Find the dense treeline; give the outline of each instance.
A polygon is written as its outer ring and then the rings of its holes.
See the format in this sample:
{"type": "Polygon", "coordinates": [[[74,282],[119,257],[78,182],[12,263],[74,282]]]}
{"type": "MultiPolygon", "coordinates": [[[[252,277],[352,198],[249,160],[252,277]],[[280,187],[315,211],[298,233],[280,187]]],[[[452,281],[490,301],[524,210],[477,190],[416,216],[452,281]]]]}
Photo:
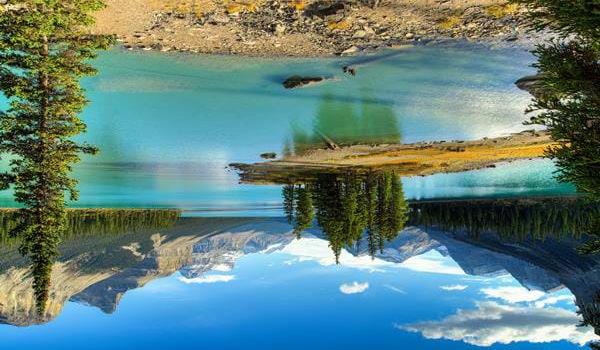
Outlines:
{"type": "Polygon", "coordinates": [[[571,237],[579,238],[585,234],[589,234],[594,221],[600,214],[600,203],[583,199],[554,198],[550,199],[485,200],[412,203],[409,224],[427,227],[435,227],[449,232],[465,231],[475,236],[485,232],[491,232],[499,235],[503,238],[512,240],[537,239],[571,237]]]}
{"type": "Polygon", "coordinates": [[[344,174],[335,174],[327,173],[317,174],[315,180],[306,183],[286,185],[283,189],[284,209],[289,222],[293,224],[297,237],[301,236],[302,231],[311,226],[314,217],[325,234],[335,255],[337,261],[343,248],[357,244],[366,235],[371,255],[374,256],[377,250],[382,250],[385,242],[394,239],[403,228],[408,219],[408,205],[404,198],[402,187],[399,177],[394,172],[373,172],[366,175],[361,175],[354,172],[349,172],[344,174]]]}
{"type": "MultiPolygon", "coordinates": [[[[61,239],[68,239],[80,236],[95,235],[105,235],[118,234],[142,231],[148,229],[171,227],[180,216],[180,211],[167,209],[76,209],[71,209],[66,211],[66,222],[65,227],[60,236],[61,239]]],[[[11,209],[0,210],[0,245],[12,245],[20,243],[20,237],[11,235],[11,231],[18,225],[21,218],[17,210],[11,209]]]]}

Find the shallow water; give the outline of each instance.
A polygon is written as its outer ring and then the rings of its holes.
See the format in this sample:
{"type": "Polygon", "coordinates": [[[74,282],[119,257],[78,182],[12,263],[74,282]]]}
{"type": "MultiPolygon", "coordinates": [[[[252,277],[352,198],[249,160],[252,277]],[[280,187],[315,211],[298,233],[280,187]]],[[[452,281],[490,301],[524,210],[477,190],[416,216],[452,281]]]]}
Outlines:
{"type": "MultiPolygon", "coordinates": [[[[63,243],[62,272],[57,276],[62,282],[51,298],[51,307],[43,319],[36,319],[28,313],[30,293],[22,292],[18,299],[1,294],[0,321],[26,327],[0,326],[3,348],[36,349],[42,346],[51,349],[126,349],[265,348],[320,349],[369,347],[430,349],[503,348],[520,349],[576,349],[597,337],[591,327],[577,327],[582,317],[576,314],[575,300],[582,305],[589,303],[600,288],[595,273],[599,260],[573,254],[573,240],[506,243],[489,234],[475,239],[464,234],[412,227],[405,230],[372,260],[361,247],[343,249],[337,266],[328,243],[320,230],[313,228],[297,240],[283,219],[194,219],[186,218],[173,228],[161,230],[163,237],[159,244],[151,231],[126,235],[89,237],[63,243]],[[219,233],[203,239],[208,226],[219,233]]],[[[12,262],[13,270],[2,269],[2,290],[21,288],[7,276],[17,276],[22,267],[12,262]]],[[[5,253],[0,266],[12,263],[5,253]]]]}
{"type": "MultiPolygon", "coordinates": [[[[100,74],[84,81],[91,104],[85,111],[84,118],[88,125],[88,133],[81,138],[100,147],[102,153],[78,166],[76,174],[80,180],[81,200],[73,205],[89,207],[175,207],[189,210],[191,215],[280,215],[279,187],[238,185],[237,175],[225,168],[231,162],[257,162],[263,152],[281,152],[285,147],[294,148],[294,140],[314,137],[316,130],[340,140],[411,142],[436,140],[473,139],[503,135],[525,129],[523,112],[530,98],[528,94],[517,89],[514,80],[531,73],[532,56],[524,51],[493,50],[465,45],[453,47],[416,47],[359,58],[311,59],[257,59],[112,51],[103,54],[97,62],[100,74]],[[285,91],[280,82],[292,74],[328,76],[333,79],[317,86],[285,91]],[[343,75],[341,67],[350,64],[358,68],[356,77],[343,75]]],[[[548,161],[523,162],[475,172],[405,179],[405,192],[409,199],[523,195],[571,194],[574,190],[553,180],[554,165],[548,161]]],[[[0,206],[14,205],[8,192],[0,194],[0,206]]]]}

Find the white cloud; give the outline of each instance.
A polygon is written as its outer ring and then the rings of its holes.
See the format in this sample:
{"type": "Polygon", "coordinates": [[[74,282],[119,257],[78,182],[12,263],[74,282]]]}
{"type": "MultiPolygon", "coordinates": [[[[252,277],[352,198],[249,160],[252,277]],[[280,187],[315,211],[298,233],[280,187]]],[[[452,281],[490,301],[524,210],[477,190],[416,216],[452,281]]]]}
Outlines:
{"type": "Polygon", "coordinates": [[[179,280],[184,283],[189,284],[197,284],[210,283],[229,282],[235,279],[235,275],[209,275],[205,276],[197,277],[193,278],[179,277],[179,280]]]}
{"type": "Polygon", "coordinates": [[[356,294],[365,292],[369,287],[369,283],[367,282],[361,283],[354,281],[356,282],[354,282],[350,284],[346,283],[341,285],[339,288],[340,291],[345,294],[356,294]]]}
{"type": "Polygon", "coordinates": [[[532,302],[538,300],[547,294],[541,291],[531,290],[521,287],[505,286],[507,287],[485,288],[480,290],[489,298],[493,298],[500,299],[504,301],[512,304],[522,302],[532,302]]]}
{"type": "Polygon", "coordinates": [[[426,339],[446,339],[463,342],[478,346],[490,346],[496,344],[508,344],[514,342],[544,343],[558,341],[565,341],[582,346],[589,342],[598,338],[591,327],[577,327],[580,321],[579,316],[574,312],[564,309],[551,307],[547,308],[524,307],[498,304],[494,302],[483,302],[477,304],[477,308],[473,310],[458,310],[456,314],[439,321],[424,322],[407,325],[395,325],[400,329],[413,332],[420,332],[426,339]]]}
{"type": "Polygon", "coordinates": [[[433,250],[424,254],[410,258],[398,265],[403,268],[419,272],[424,272],[444,274],[455,275],[465,275],[465,273],[458,265],[457,263],[448,256],[443,256],[438,252],[433,250]]]}
{"type": "Polygon", "coordinates": [[[462,291],[468,288],[468,286],[466,285],[457,285],[459,284],[455,285],[440,286],[440,289],[447,291],[462,291]]]}
{"type": "Polygon", "coordinates": [[[559,295],[557,296],[551,296],[535,302],[535,307],[542,308],[548,305],[553,305],[561,301],[566,301],[573,302],[575,298],[571,295],[559,295]]]}
{"type": "MultiPolygon", "coordinates": [[[[318,262],[321,266],[332,266],[336,264],[334,255],[327,241],[322,239],[311,237],[305,237],[298,240],[295,240],[283,248],[280,252],[292,255],[298,258],[298,261],[306,261],[310,260],[318,262]]],[[[383,271],[383,267],[389,267],[394,266],[394,263],[388,262],[377,258],[373,259],[369,256],[355,256],[343,249],[339,258],[339,265],[347,267],[372,271],[383,271]]]]}

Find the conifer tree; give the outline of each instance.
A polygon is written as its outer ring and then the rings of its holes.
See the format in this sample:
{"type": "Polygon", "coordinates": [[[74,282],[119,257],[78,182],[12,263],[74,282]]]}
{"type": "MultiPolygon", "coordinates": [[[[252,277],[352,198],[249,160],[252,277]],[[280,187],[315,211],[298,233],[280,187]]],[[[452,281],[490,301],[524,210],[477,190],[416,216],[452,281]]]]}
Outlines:
{"type": "Polygon", "coordinates": [[[313,203],[309,186],[311,186],[307,184],[302,187],[298,188],[297,192],[296,203],[295,227],[294,231],[297,237],[300,238],[303,231],[310,227],[314,219],[314,210],[313,203]]]}
{"type": "Polygon", "coordinates": [[[560,179],[574,183],[578,190],[589,195],[593,198],[600,199],[600,114],[600,0],[512,0],[513,2],[525,5],[528,9],[530,24],[533,30],[554,32],[555,39],[539,45],[534,52],[538,59],[536,64],[539,80],[532,91],[535,97],[528,112],[535,112],[529,123],[546,126],[559,145],[548,148],[547,155],[556,160],[560,170],[560,179]]]}
{"type": "Polygon", "coordinates": [[[97,50],[107,48],[112,41],[112,37],[90,34],[88,27],[94,22],[93,13],[104,6],[101,0],[9,0],[0,11],[0,89],[9,100],[9,108],[0,112],[0,153],[10,155],[10,169],[0,177],[3,190],[12,185],[15,200],[23,206],[19,211],[20,223],[13,233],[22,237],[21,252],[31,258],[37,308],[40,313],[45,310],[53,262],[56,257],[59,237],[65,226],[65,195],[73,200],[77,199],[76,181],[70,176],[72,165],[78,161],[81,153],[95,153],[96,149],[88,145],[75,142],[72,138],[85,130],[85,124],[78,118],[87,102],[79,81],[81,77],[93,75],[95,71],[88,60],[95,58],[97,50]]]}
{"type": "Polygon", "coordinates": [[[296,196],[296,189],[294,184],[290,184],[283,186],[282,191],[283,203],[283,207],[284,213],[289,224],[292,224],[294,221],[294,215],[296,196]]]}

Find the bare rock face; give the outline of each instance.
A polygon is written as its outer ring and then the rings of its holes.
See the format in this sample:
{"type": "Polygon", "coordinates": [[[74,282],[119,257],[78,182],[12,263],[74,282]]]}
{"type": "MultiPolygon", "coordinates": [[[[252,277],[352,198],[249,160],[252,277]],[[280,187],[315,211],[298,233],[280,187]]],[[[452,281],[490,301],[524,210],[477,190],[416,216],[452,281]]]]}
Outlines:
{"type": "Polygon", "coordinates": [[[45,323],[55,318],[61,311],[64,304],[73,295],[83,290],[88,286],[98,282],[110,276],[110,271],[86,274],[74,273],[77,269],[78,261],[74,260],[66,263],[58,263],[53,266],[50,295],[45,313],[41,315],[37,314],[35,298],[32,285],[33,280],[27,267],[11,268],[0,276],[0,322],[17,326],[26,326],[45,323]]]}

